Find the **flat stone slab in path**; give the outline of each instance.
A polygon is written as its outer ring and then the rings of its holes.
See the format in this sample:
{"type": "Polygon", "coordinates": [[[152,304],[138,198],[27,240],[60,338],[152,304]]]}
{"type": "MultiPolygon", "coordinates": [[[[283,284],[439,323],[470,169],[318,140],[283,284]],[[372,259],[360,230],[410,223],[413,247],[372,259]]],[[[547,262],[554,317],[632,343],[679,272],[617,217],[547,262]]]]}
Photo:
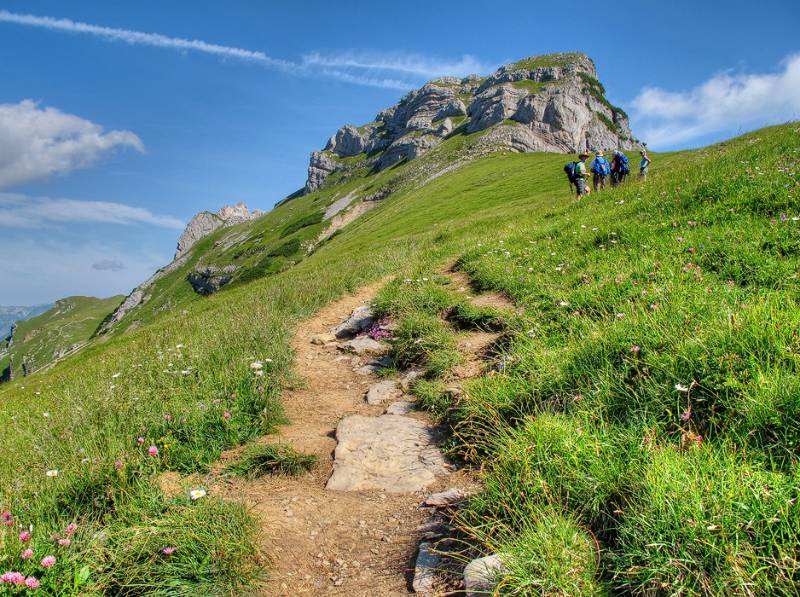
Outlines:
{"type": "Polygon", "coordinates": [[[342,491],[381,490],[392,493],[401,493],[418,491],[434,483],[437,475],[449,473],[446,461],[434,442],[434,434],[429,425],[417,419],[396,415],[383,415],[376,417],[353,415],[339,421],[336,432],[337,445],[334,457],[334,470],[325,489],[342,491]]]}
{"type": "Polygon", "coordinates": [[[389,405],[386,410],[384,414],[399,415],[407,414],[415,410],[415,405],[413,402],[405,401],[398,401],[389,405]]]}
{"type": "Polygon", "coordinates": [[[368,389],[366,396],[367,403],[371,405],[377,405],[394,398],[399,397],[402,393],[397,386],[396,382],[392,380],[385,380],[371,385],[368,389]]]}

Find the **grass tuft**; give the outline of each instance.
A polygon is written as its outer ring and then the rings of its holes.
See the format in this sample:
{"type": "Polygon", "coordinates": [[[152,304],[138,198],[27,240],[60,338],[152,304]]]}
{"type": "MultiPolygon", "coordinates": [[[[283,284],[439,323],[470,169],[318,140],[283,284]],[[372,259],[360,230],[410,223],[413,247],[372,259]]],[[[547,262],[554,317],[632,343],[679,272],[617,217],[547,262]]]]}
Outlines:
{"type": "Polygon", "coordinates": [[[248,448],[239,460],[227,467],[226,471],[236,475],[253,479],[269,474],[276,475],[298,476],[311,470],[317,460],[316,456],[299,453],[291,446],[279,444],[258,444],[248,448]]]}

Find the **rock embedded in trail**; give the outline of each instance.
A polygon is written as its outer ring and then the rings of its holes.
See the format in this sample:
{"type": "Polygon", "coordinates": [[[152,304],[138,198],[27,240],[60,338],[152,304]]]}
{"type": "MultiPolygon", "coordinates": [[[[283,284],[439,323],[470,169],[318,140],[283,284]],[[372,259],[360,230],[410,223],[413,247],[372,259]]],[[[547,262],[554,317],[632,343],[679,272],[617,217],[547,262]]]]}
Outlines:
{"type": "Polygon", "coordinates": [[[414,403],[406,401],[399,401],[393,403],[386,408],[385,414],[394,415],[403,415],[414,411],[414,403]]]}
{"type": "Polygon", "coordinates": [[[375,316],[372,308],[364,305],[353,310],[349,318],[334,329],[333,333],[337,339],[351,338],[368,329],[375,323],[375,316]]]}
{"type": "Polygon", "coordinates": [[[360,375],[372,375],[377,373],[382,369],[392,366],[393,362],[392,357],[386,355],[354,369],[354,371],[360,375]]]}
{"type": "Polygon", "coordinates": [[[371,354],[378,354],[386,352],[389,347],[367,336],[359,336],[340,345],[343,350],[354,353],[358,355],[371,354]]]}
{"type": "Polygon", "coordinates": [[[464,569],[464,577],[465,593],[467,597],[483,597],[488,594],[491,594],[496,586],[500,576],[506,572],[507,568],[503,562],[502,557],[498,554],[495,554],[472,560],[464,569]]]}
{"type": "Polygon", "coordinates": [[[415,565],[414,576],[412,587],[415,593],[423,595],[430,595],[434,592],[437,575],[437,571],[441,563],[441,557],[433,551],[432,543],[423,541],[420,545],[415,565]]]}
{"type": "Polygon", "coordinates": [[[337,338],[331,333],[323,333],[321,334],[315,334],[311,339],[311,343],[317,345],[323,345],[335,342],[337,338]]]}
{"type": "Polygon", "coordinates": [[[392,493],[402,493],[418,491],[434,483],[437,475],[447,474],[447,463],[436,445],[433,431],[427,423],[411,418],[394,415],[383,415],[376,417],[353,415],[341,420],[336,429],[337,446],[335,451],[334,470],[327,484],[326,489],[342,491],[380,490],[392,493]]]}
{"type": "Polygon", "coordinates": [[[466,493],[462,490],[458,488],[452,488],[445,491],[432,494],[426,498],[423,505],[431,507],[444,507],[453,505],[462,501],[466,498],[466,493]]]}
{"type": "Polygon", "coordinates": [[[401,393],[395,381],[391,380],[385,380],[371,385],[368,389],[366,396],[367,403],[371,405],[377,405],[387,401],[400,395],[401,393]]]}

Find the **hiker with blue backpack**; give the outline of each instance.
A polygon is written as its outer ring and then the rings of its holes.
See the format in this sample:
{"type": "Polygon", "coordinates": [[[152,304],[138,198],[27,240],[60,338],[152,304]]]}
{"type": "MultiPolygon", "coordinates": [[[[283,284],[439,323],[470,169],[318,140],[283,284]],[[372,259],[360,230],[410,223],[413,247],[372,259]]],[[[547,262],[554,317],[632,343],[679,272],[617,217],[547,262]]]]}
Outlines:
{"type": "Polygon", "coordinates": [[[630,164],[626,155],[620,151],[616,150],[611,163],[611,178],[612,186],[617,186],[626,180],[630,174],[630,164]]]}
{"type": "Polygon", "coordinates": [[[605,188],[606,179],[611,171],[611,167],[604,155],[602,150],[597,150],[595,157],[591,164],[590,169],[593,175],[593,184],[594,192],[605,188]]]}

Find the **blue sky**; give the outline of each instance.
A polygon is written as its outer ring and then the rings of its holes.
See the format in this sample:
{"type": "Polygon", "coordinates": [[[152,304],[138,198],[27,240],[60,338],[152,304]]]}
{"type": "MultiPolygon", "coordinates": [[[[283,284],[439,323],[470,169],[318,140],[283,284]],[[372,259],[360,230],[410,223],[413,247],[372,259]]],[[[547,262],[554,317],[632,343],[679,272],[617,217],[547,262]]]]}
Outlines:
{"type": "Polygon", "coordinates": [[[440,74],[486,73],[504,63],[537,53],[582,50],[594,59],[611,101],[628,109],[635,133],[659,149],[698,146],[754,127],[800,117],[800,43],[796,42],[800,19],[796,1],[624,3],[620,14],[607,2],[605,15],[583,2],[578,16],[573,4],[550,2],[462,2],[447,6],[429,2],[203,2],[135,2],[27,1],[0,1],[0,175],[0,304],[34,304],[73,294],[107,295],[126,292],[171,258],[182,224],[198,211],[240,201],[263,210],[303,185],[309,152],[320,147],[341,124],[369,122],[377,112],[397,101],[406,90],[440,74]]]}

